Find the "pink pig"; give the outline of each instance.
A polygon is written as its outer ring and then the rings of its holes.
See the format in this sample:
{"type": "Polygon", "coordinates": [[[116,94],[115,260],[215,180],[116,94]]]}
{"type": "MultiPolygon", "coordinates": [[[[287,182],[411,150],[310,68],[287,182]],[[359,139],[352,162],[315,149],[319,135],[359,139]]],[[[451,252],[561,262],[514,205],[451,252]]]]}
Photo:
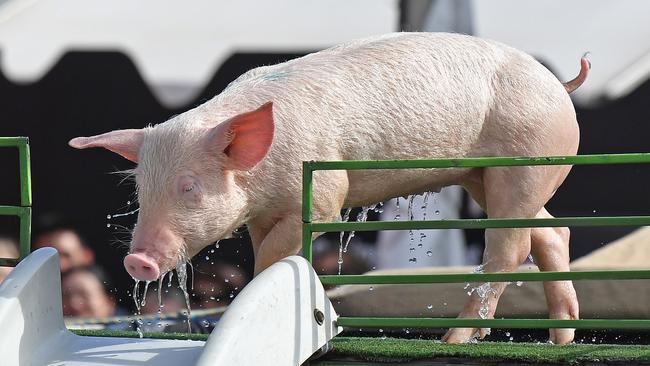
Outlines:
{"type": "MultiPolygon", "coordinates": [[[[301,248],[301,162],[309,160],[359,160],[455,157],[574,155],[577,151],[580,133],[570,95],[587,77],[588,63],[583,57],[579,76],[563,86],[547,69],[527,54],[496,42],[463,35],[438,33],[396,33],[352,42],[273,66],[258,67],[242,75],[215,98],[164,123],[141,129],[119,130],[92,137],[76,137],[69,142],[75,148],[104,147],[136,163],[135,176],[140,210],[129,253],[123,261],[127,271],[138,280],[154,280],[209,245],[225,237],[245,223],[252,239],[256,274],[284,257],[298,253],[301,248]]],[[[521,217],[551,217],[544,207],[569,172],[570,166],[543,166],[399,171],[318,171],[314,178],[314,220],[335,221],[344,207],[358,207],[401,196],[439,190],[447,185],[462,185],[492,218],[521,217]]],[[[568,228],[486,229],[485,272],[515,271],[531,252],[541,271],[569,271],[569,232],[568,228]]],[[[544,283],[550,319],[578,319],[578,301],[570,280],[544,283]]],[[[452,343],[467,342],[478,330],[483,338],[490,329],[450,328],[443,340],[452,343]]],[[[488,317],[493,317],[505,283],[491,283],[488,317]]],[[[562,344],[572,341],[575,332],[570,329],[550,329],[550,340],[562,344]]],[[[459,316],[476,318],[482,305],[478,296],[473,295],[459,316]]]]}

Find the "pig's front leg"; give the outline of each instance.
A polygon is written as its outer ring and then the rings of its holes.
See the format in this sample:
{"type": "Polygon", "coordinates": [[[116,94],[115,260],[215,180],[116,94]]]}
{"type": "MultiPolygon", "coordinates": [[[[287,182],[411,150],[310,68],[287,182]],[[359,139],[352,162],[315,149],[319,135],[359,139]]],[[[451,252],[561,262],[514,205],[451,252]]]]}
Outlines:
{"type": "Polygon", "coordinates": [[[301,213],[295,213],[283,217],[279,220],[268,230],[262,226],[249,225],[255,256],[254,274],[256,275],[274,263],[288,256],[297,254],[301,248],[301,241],[302,219],[301,213]]]}

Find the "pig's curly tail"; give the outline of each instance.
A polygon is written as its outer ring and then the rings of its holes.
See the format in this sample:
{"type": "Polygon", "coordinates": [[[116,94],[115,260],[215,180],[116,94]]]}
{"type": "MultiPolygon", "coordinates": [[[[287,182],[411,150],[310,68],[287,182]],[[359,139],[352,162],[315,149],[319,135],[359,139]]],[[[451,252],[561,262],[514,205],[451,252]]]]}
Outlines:
{"type": "Polygon", "coordinates": [[[581,68],[579,74],[573,79],[563,84],[563,85],[567,93],[571,93],[581,86],[586,79],[589,71],[591,67],[591,63],[588,59],[589,52],[586,52],[581,59],[581,68]]]}

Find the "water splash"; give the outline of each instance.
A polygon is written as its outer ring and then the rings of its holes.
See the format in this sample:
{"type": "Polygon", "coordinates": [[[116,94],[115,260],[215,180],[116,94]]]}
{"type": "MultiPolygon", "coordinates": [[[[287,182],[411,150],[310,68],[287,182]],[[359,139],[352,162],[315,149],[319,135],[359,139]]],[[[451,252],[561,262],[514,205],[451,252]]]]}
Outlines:
{"type": "Polygon", "coordinates": [[[395,200],[395,215],[394,220],[400,220],[401,217],[400,212],[400,197],[396,197],[395,200]]]}
{"type": "Polygon", "coordinates": [[[162,310],[164,306],[162,302],[162,287],[164,278],[167,273],[167,272],[161,274],[158,280],[157,296],[158,304],[158,314],[162,313],[162,310]]]}
{"type": "Polygon", "coordinates": [[[477,331],[467,340],[467,343],[472,344],[477,344],[480,338],[480,333],[481,332],[477,331]]]}
{"type": "Polygon", "coordinates": [[[142,325],[143,324],[141,316],[141,307],[139,299],[139,287],[140,281],[134,278],[135,283],[133,290],[132,297],[134,301],[136,309],[136,320],[134,321],[136,325],[136,330],[139,336],[139,338],[143,338],[142,325]]]}
{"type": "Polygon", "coordinates": [[[191,310],[189,296],[187,289],[187,269],[185,260],[180,260],[176,267],[176,272],[178,277],[179,287],[183,293],[185,300],[187,309],[186,320],[187,318],[188,333],[191,333],[191,310]]]}
{"type": "Polygon", "coordinates": [[[141,306],[145,306],[146,304],[146,297],[148,290],[149,284],[150,286],[151,281],[146,281],[145,284],[145,286],[141,302],[141,306]]]}
{"type": "Polygon", "coordinates": [[[136,208],[135,210],[129,211],[125,213],[114,214],[112,215],[107,215],[107,219],[115,218],[120,217],[131,215],[132,215],[138,212],[140,208],[136,208]]]}
{"type": "MultiPolygon", "coordinates": [[[[376,206],[376,204],[368,206],[363,206],[361,210],[358,214],[356,218],[357,223],[358,222],[366,222],[367,220],[369,211],[374,209],[376,206]]],[[[348,246],[351,240],[355,235],[355,231],[350,231],[344,247],[342,252],[346,253],[348,248],[348,246]]]]}
{"type": "MultiPolygon", "coordinates": [[[[408,197],[407,216],[409,221],[413,221],[414,219],[413,205],[414,203],[415,195],[411,195],[408,197]]],[[[413,249],[414,241],[414,233],[413,229],[409,229],[408,231],[409,239],[409,247],[413,249]]]]}
{"type": "MultiPolygon", "coordinates": [[[[467,293],[468,296],[475,294],[479,297],[481,305],[478,312],[479,316],[483,319],[487,318],[489,314],[489,296],[496,296],[496,290],[492,288],[490,281],[477,286],[471,288],[467,293]]],[[[474,269],[473,273],[484,273],[484,264],[481,264],[474,269]]],[[[464,289],[467,289],[471,286],[470,283],[466,283],[464,289]]]]}
{"type": "Polygon", "coordinates": [[[479,316],[483,319],[487,319],[489,314],[489,296],[496,295],[496,291],[491,287],[491,282],[487,282],[471,289],[468,293],[469,297],[470,296],[475,293],[479,297],[481,306],[478,312],[479,316]]]}
{"type": "MultiPolygon", "coordinates": [[[[339,240],[339,244],[338,259],[337,258],[338,266],[338,275],[342,274],[341,273],[343,261],[343,257],[344,239],[345,233],[343,230],[340,234],[339,240]]],[[[349,219],[350,213],[352,209],[351,208],[347,208],[342,218],[341,217],[341,222],[347,222],[349,219]]]]}
{"type": "MultiPolygon", "coordinates": [[[[426,191],[428,192],[424,192],[423,197],[423,201],[421,206],[422,214],[422,221],[426,221],[427,217],[427,212],[428,200],[431,193],[431,192],[426,191]]],[[[424,232],[420,231],[418,246],[420,249],[423,245],[423,241],[425,237],[426,239],[426,235],[424,232]]],[[[431,256],[428,251],[426,255],[431,256]]]]}
{"type": "MultiPolygon", "coordinates": [[[[343,262],[343,253],[347,253],[348,247],[352,239],[355,235],[355,231],[349,231],[346,239],[344,240],[345,236],[345,232],[340,232],[339,243],[339,254],[337,262],[338,262],[338,273],[340,276],[343,262]]],[[[366,222],[370,210],[376,210],[378,204],[374,204],[369,206],[362,206],[361,211],[357,214],[356,221],[359,222],[366,222]]],[[[347,208],[341,220],[343,222],[347,222],[349,219],[352,208],[347,208]]]]}

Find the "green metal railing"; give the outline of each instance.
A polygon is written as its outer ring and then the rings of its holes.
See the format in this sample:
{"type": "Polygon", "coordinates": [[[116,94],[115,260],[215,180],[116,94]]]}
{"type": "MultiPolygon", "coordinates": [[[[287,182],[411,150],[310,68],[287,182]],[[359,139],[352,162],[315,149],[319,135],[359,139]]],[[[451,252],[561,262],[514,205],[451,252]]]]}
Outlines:
{"type": "Polygon", "coordinates": [[[0,216],[16,216],[20,219],[19,258],[0,258],[0,266],[14,266],[29,254],[30,250],[31,232],[32,203],[31,180],[30,158],[29,141],[27,137],[0,137],[0,148],[10,147],[14,147],[18,149],[19,156],[20,176],[20,206],[0,206],[0,216]]]}
{"type": "MultiPolygon", "coordinates": [[[[584,217],[483,219],[376,222],[312,222],[313,172],[320,170],[408,169],[501,167],[508,166],[574,165],[650,164],[650,153],[634,153],[630,154],[613,154],[543,157],[495,157],[421,160],[343,161],[303,162],[302,227],[303,256],[312,263],[312,235],[317,232],[395,230],[434,229],[467,229],[506,228],[612,226],[650,226],[650,216],[584,217]]],[[[329,275],[319,276],[323,284],[337,285],[352,284],[416,284],[439,283],[492,282],[580,280],[605,280],[650,279],[650,270],[606,270],[601,271],[498,273],[441,274],[419,275],[329,275]]],[[[346,327],[478,327],[501,328],[570,328],[593,329],[650,329],[650,319],[591,319],[569,320],[533,319],[471,319],[449,318],[416,318],[338,317],[338,325],[346,327]]]]}

